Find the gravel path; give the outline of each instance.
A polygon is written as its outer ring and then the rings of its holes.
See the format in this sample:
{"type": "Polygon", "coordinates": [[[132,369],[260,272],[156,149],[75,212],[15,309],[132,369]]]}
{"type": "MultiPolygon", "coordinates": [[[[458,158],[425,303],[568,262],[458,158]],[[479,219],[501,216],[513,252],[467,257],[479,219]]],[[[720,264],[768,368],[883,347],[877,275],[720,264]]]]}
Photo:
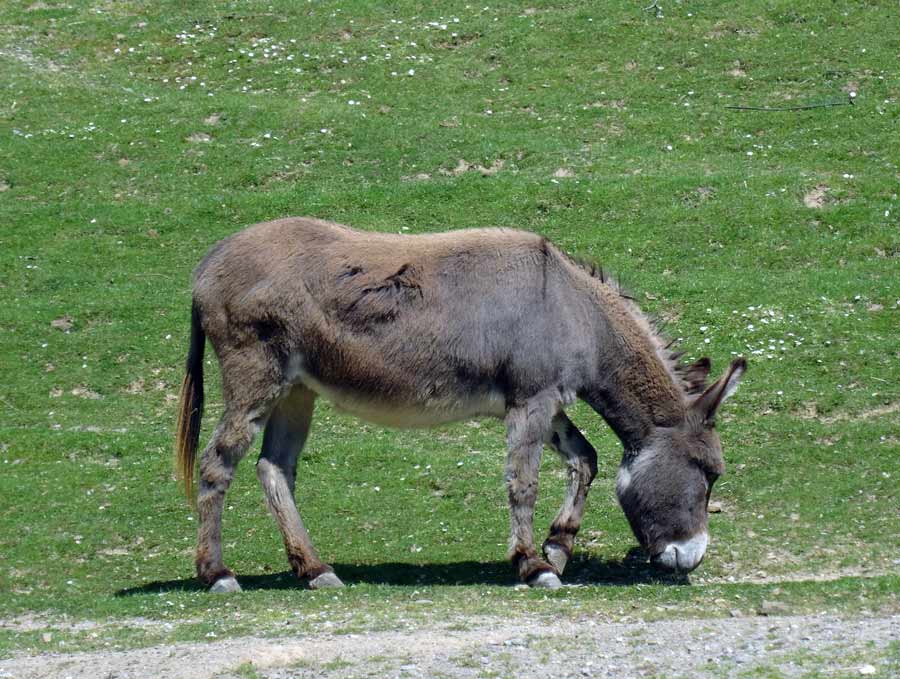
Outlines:
{"type": "Polygon", "coordinates": [[[567,622],[555,627],[534,627],[525,619],[479,620],[467,629],[458,621],[449,629],[440,626],[364,634],[302,636],[272,639],[250,637],[209,643],[180,644],[132,650],[14,657],[0,662],[0,679],[137,679],[195,679],[263,676],[268,679],[309,678],[350,679],[354,677],[447,678],[508,677],[526,678],[607,677],[621,678],[654,675],[670,677],[721,677],[766,670],[790,677],[820,672],[828,676],[895,676],[900,669],[897,646],[900,641],[900,616],[846,619],[831,617],[765,617],[632,623],[567,622]]]}

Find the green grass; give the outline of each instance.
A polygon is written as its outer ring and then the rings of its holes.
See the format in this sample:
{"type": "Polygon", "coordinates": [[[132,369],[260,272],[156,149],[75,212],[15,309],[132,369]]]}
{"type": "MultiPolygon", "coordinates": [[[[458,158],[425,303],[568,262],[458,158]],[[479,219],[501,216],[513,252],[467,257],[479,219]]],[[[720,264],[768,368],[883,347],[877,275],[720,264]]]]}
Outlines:
{"type": "MultiPolygon", "coordinates": [[[[100,629],[54,633],[52,649],[252,633],[282,634],[301,624],[315,629],[324,611],[344,630],[374,628],[419,611],[485,615],[534,610],[545,615],[633,616],[721,615],[736,607],[750,613],[777,587],[791,612],[898,611],[898,561],[898,252],[898,8],[894,3],[793,0],[665,3],[662,19],[640,9],[648,3],[446,3],[277,2],[2,3],[0,11],[0,444],[0,618],[100,621],[100,629]],[[202,594],[191,579],[195,522],[173,479],[170,455],[176,394],[187,344],[190,270],[212,243],[250,223],[289,214],[314,215],[370,229],[413,233],[485,225],[528,228],[621,274],[648,311],[662,314],[690,357],[709,354],[719,370],[737,353],[750,358],[750,372],[720,425],[729,469],[715,489],[725,511],[713,516],[711,549],[689,588],[655,576],[625,557],[635,543],[612,493],[620,446],[593,412],[577,406],[571,414],[602,454],[571,580],[586,585],[553,595],[518,591],[503,558],[507,536],[502,427],[491,421],[401,434],[354,421],[321,404],[298,476],[298,502],[320,552],[352,586],[339,594],[307,592],[294,585],[248,458],[226,499],[225,556],[248,590],[227,600],[202,594]],[[784,113],[726,110],[725,105],[790,105],[845,100],[855,90],[854,105],[784,113]],[[821,208],[803,204],[816,187],[824,187],[821,208]],[[50,324],[68,318],[67,332],[50,324]]],[[[563,472],[548,454],[536,525],[546,526],[562,499],[563,472]]],[[[42,630],[0,629],[0,651],[45,648],[42,630]]],[[[212,374],[204,439],[222,409],[212,374]]]]}

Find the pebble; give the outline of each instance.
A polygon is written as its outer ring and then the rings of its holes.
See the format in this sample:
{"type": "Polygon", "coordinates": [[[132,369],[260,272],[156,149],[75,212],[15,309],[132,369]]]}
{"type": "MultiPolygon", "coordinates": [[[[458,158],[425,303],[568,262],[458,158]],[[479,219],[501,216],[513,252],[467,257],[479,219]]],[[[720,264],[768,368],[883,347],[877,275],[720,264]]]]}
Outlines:
{"type": "Polygon", "coordinates": [[[782,602],[763,600],[760,605],[757,611],[758,615],[766,616],[787,614],[789,610],[788,606],[782,602]]]}

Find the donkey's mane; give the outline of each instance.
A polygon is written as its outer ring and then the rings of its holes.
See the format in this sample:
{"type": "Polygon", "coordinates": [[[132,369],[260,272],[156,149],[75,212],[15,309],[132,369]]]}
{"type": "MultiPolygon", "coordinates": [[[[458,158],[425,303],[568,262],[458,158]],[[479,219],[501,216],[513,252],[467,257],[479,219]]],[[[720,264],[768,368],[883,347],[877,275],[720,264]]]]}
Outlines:
{"type": "Polygon", "coordinates": [[[638,326],[646,331],[653,344],[662,363],[685,396],[693,396],[701,393],[707,388],[706,379],[709,372],[710,362],[708,358],[703,358],[691,364],[686,364],[679,361],[685,352],[677,350],[676,340],[669,338],[664,331],[665,323],[659,316],[646,314],[637,303],[635,295],[624,287],[620,277],[612,275],[597,262],[561,251],[568,261],[610,289],[622,299],[626,308],[638,326]]]}

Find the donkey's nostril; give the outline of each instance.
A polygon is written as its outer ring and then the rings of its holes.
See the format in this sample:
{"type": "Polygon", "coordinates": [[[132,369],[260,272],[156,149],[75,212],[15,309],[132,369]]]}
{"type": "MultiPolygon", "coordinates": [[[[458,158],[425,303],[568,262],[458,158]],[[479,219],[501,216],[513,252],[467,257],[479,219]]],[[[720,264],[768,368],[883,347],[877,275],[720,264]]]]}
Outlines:
{"type": "Polygon", "coordinates": [[[669,544],[664,551],[651,557],[651,563],[656,566],[670,570],[677,570],[677,555],[673,546],[669,544]]]}
{"type": "Polygon", "coordinates": [[[671,570],[689,572],[698,566],[702,560],[708,543],[708,534],[704,532],[686,540],[674,542],[667,545],[664,550],[651,558],[652,564],[671,570]]]}

